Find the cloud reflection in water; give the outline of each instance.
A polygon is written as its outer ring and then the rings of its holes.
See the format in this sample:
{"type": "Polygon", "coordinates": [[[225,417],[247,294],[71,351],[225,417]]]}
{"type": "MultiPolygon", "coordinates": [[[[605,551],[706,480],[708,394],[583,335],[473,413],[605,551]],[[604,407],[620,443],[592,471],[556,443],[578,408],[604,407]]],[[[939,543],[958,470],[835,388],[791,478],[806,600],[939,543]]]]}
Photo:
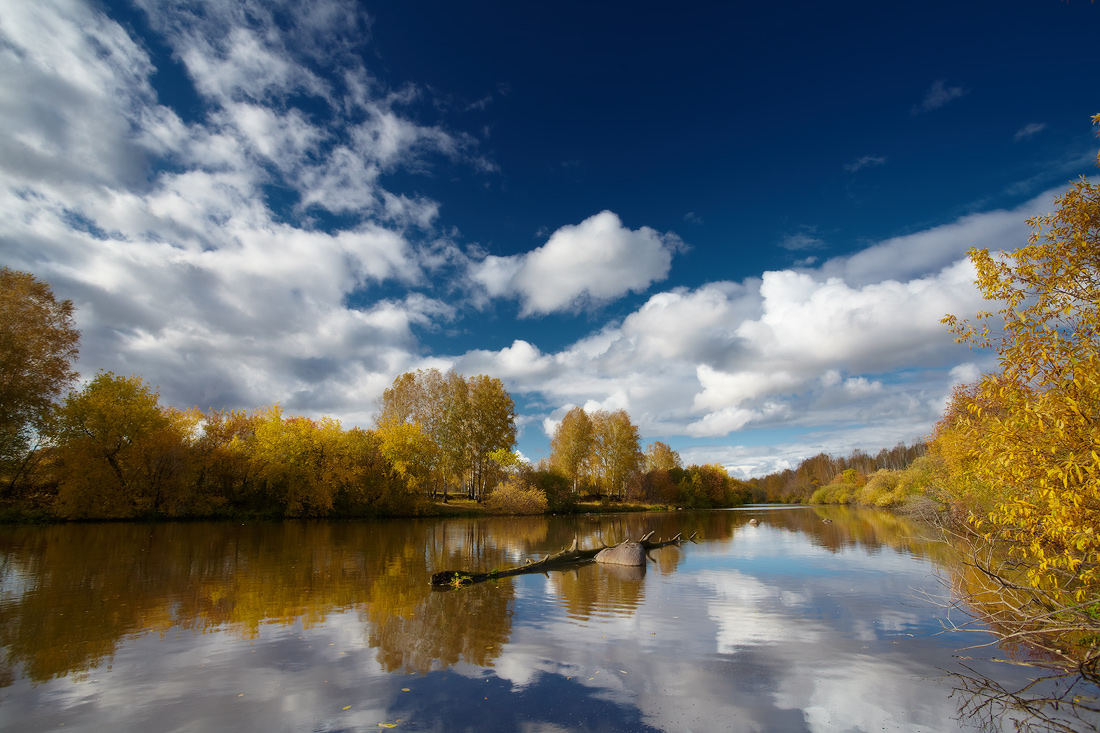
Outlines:
{"type": "MultiPolygon", "coordinates": [[[[0,731],[61,726],[69,730],[359,730],[400,721],[400,730],[560,730],[785,731],[958,730],[957,705],[941,670],[954,668],[953,650],[971,641],[938,635],[937,610],[916,601],[918,590],[940,590],[933,571],[936,550],[888,515],[838,513],[826,527],[810,509],[774,509],[756,513],[762,525],[749,528],[746,513],[726,512],[602,519],[425,523],[308,523],[231,528],[227,525],[64,527],[11,531],[1,548],[10,568],[0,619],[10,677],[0,691],[0,731]],[[659,550],[644,574],[588,564],[560,574],[522,576],[448,592],[430,592],[426,580],[433,570],[466,564],[483,568],[555,550],[577,533],[586,547],[598,536],[639,536],[655,524],[665,536],[702,529],[700,543],[659,550]],[[64,664],[66,650],[104,627],[119,630],[97,641],[81,663],[64,664]]],[[[1018,668],[981,667],[1008,684],[1025,678],[1018,668]]]]}

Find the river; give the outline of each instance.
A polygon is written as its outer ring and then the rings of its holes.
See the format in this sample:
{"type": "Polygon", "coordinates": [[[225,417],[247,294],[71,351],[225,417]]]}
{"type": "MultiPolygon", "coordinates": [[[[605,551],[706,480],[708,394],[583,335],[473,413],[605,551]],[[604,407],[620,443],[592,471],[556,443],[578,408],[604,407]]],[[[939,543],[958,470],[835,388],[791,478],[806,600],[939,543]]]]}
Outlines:
{"type": "MultiPolygon", "coordinates": [[[[0,731],[343,731],[380,729],[454,731],[947,731],[976,729],[982,719],[967,717],[956,673],[978,674],[1013,690],[1028,683],[1035,669],[1008,662],[1028,658],[1026,649],[959,650],[993,639],[987,632],[944,631],[960,614],[941,607],[950,595],[952,550],[923,529],[889,513],[836,507],[748,507],[741,510],[557,517],[258,523],[85,524],[0,528],[0,731]],[[428,579],[438,569],[498,569],[560,550],[577,537],[584,548],[650,532],[661,537],[697,533],[696,541],[655,550],[645,570],[589,565],[547,575],[524,575],[447,591],[431,590],[428,579]]],[[[1012,728],[1010,720],[994,719],[995,727],[1012,728]]]]}

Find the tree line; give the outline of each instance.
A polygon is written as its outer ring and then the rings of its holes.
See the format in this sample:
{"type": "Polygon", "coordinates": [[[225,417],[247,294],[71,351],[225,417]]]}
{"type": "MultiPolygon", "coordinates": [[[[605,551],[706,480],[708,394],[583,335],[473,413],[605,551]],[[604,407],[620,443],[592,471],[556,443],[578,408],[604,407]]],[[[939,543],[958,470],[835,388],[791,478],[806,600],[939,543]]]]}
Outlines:
{"type": "Polygon", "coordinates": [[[162,517],[271,516],[305,517],[422,514],[439,488],[455,487],[480,501],[515,463],[515,406],[500,380],[483,375],[467,378],[454,373],[402,374],[385,394],[376,427],[345,429],[336,419],[286,415],[278,405],[251,410],[179,409],[161,404],[159,392],[139,377],[104,372],[62,397],[78,376],[72,366],[80,343],[71,301],[55,299],[50,286],[27,273],[0,267],[0,508],[15,517],[42,516],[69,519],[116,519],[162,517]]]}
{"type": "Polygon", "coordinates": [[[587,496],[604,497],[610,500],[656,503],[679,507],[706,508],[735,506],[753,498],[750,485],[729,475],[724,466],[713,464],[683,466],[679,454],[661,441],[652,442],[643,452],[640,447],[638,428],[625,410],[589,412],[580,407],[572,407],[557,426],[552,437],[550,455],[540,468],[565,481],[570,496],[577,497],[587,496]]]}
{"type": "Polygon", "coordinates": [[[80,343],[71,301],[57,301],[48,285],[31,274],[0,268],[0,510],[15,518],[112,519],[239,516],[304,517],[405,515],[431,512],[433,503],[461,496],[504,514],[571,510],[583,499],[666,503],[692,507],[727,506],[744,501],[750,490],[718,466],[681,466],[677,454],[661,442],[641,452],[638,429],[626,412],[570,410],[555,433],[550,457],[534,467],[516,455],[515,403],[500,380],[483,374],[472,377],[431,369],[399,375],[378,401],[374,426],[345,428],[331,416],[317,419],[287,414],[277,405],[250,410],[179,409],[161,404],[159,392],[139,377],[103,372],[61,397],[79,376],[72,367],[80,343]]]}
{"type": "Polygon", "coordinates": [[[873,456],[858,448],[847,456],[837,456],[821,453],[801,461],[797,466],[760,477],[753,478],[748,481],[760,495],[763,501],[777,503],[800,503],[809,501],[816,491],[842,477],[849,471],[848,476],[857,475],[868,476],[880,470],[901,471],[927,453],[927,443],[922,440],[909,445],[900,443],[892,448],[883,448],[873,456]]]}
{"type": "MultiPolygon", "coordinates": [[[[32,432],[35,445],[24,441],[22,454],[7,446],[12,458],[4,463],[2,498],[64,519],[107,519],[159,517],[274,516],[307,517],[417,514],[425,512],[433,491],[424,492],[424,469],[437,451],[418,452],[424,441],[419,426],[404,427],[381,423],[376,429],[346,428],[330,416],[317,419],[285,414],[279,405],[251,410],[180,410],[160,404],[159,393],[137,376],[123,377],[104,371],[59,403],[47,422],[32,432]]],[[[496,453],[514,443],[513,403],[499,381],[481,375],[468,379],[451,373],[451,385],[462,385],[454,399],[466,417],[461,424],[463,442],[449,467],[457,481],[477,497],[484,491],[496,453]]]]}

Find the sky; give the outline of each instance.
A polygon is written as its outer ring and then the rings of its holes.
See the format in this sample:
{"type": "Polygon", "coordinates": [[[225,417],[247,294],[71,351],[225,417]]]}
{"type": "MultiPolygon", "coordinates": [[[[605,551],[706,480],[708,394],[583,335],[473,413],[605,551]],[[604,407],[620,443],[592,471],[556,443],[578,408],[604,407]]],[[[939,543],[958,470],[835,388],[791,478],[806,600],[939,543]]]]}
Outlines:
{"type": "Polygon", "coordinates": [[[518,448],[532,462],[547,455],[553,428],[570,407],[628,411],[646,444],[660,439],[678,450],[684,463],[720,463],[741,478],[782,470],[818,453],[872,452],[927,436],[953,388],[995,367],[994,355],[956,344],[939,319],[984,308],[965,254],[972,246],[1009,251],[1027,242],[1027,217],[1052,211],[1054,196],[1079,176],[1098,176],[1093,115],[1100,111],[1100,6],[1083,1],[886,3],[485,3],[231,0],[169,1],[2,0],[0,33],[0,264],[33,273],[75,304],[82,337],[78,369],[85,380],[102,370],[142,376],[170,406],[251,409],[278,403],[288,412],[370,427],[382,391],[404,371],[432,368],[500,377],[517,404],[518,448]]]}

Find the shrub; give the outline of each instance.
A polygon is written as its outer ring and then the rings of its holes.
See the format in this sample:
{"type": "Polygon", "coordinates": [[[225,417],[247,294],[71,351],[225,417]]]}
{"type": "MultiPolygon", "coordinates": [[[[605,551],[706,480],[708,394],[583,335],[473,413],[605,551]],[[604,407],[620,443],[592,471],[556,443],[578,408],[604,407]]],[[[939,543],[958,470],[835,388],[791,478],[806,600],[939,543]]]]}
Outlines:
{"type": "Polygon", "coordinates": [[[859,491],[859,487],[855,484],[841,481],[836,481],[816,490],[809,499],[809,503],[814,504],[846,504],[851,503],[859,491]]]}
{"type": "Polygon", "coordinates": [[[536,488],[525,488],[513,479],[510,479],[495,489],[483,505],[488,513],[517,515],[528,514],[541,514],[546,513],[548,506],[546,495],[540,490],[536,488]]]}
{"type": "Polygon", "coordinates": [[[858,503],[866,506],[887,507],[900,503],[902,497],[899,490],[901,477],[899,472],[887,469],[881,469],[872,475],[858,493],[858,503]]]}
{"type": "Polygon", "coordinates": [[[573,493],[571,482],[563,475],[551,470],[530,470],[523,472],[521,480],[523,487],[531,490],[540,491],[545,495],[547,503],[547,510],[554,513],[569,513],[575,511],[578,497],[573,493]]]}

